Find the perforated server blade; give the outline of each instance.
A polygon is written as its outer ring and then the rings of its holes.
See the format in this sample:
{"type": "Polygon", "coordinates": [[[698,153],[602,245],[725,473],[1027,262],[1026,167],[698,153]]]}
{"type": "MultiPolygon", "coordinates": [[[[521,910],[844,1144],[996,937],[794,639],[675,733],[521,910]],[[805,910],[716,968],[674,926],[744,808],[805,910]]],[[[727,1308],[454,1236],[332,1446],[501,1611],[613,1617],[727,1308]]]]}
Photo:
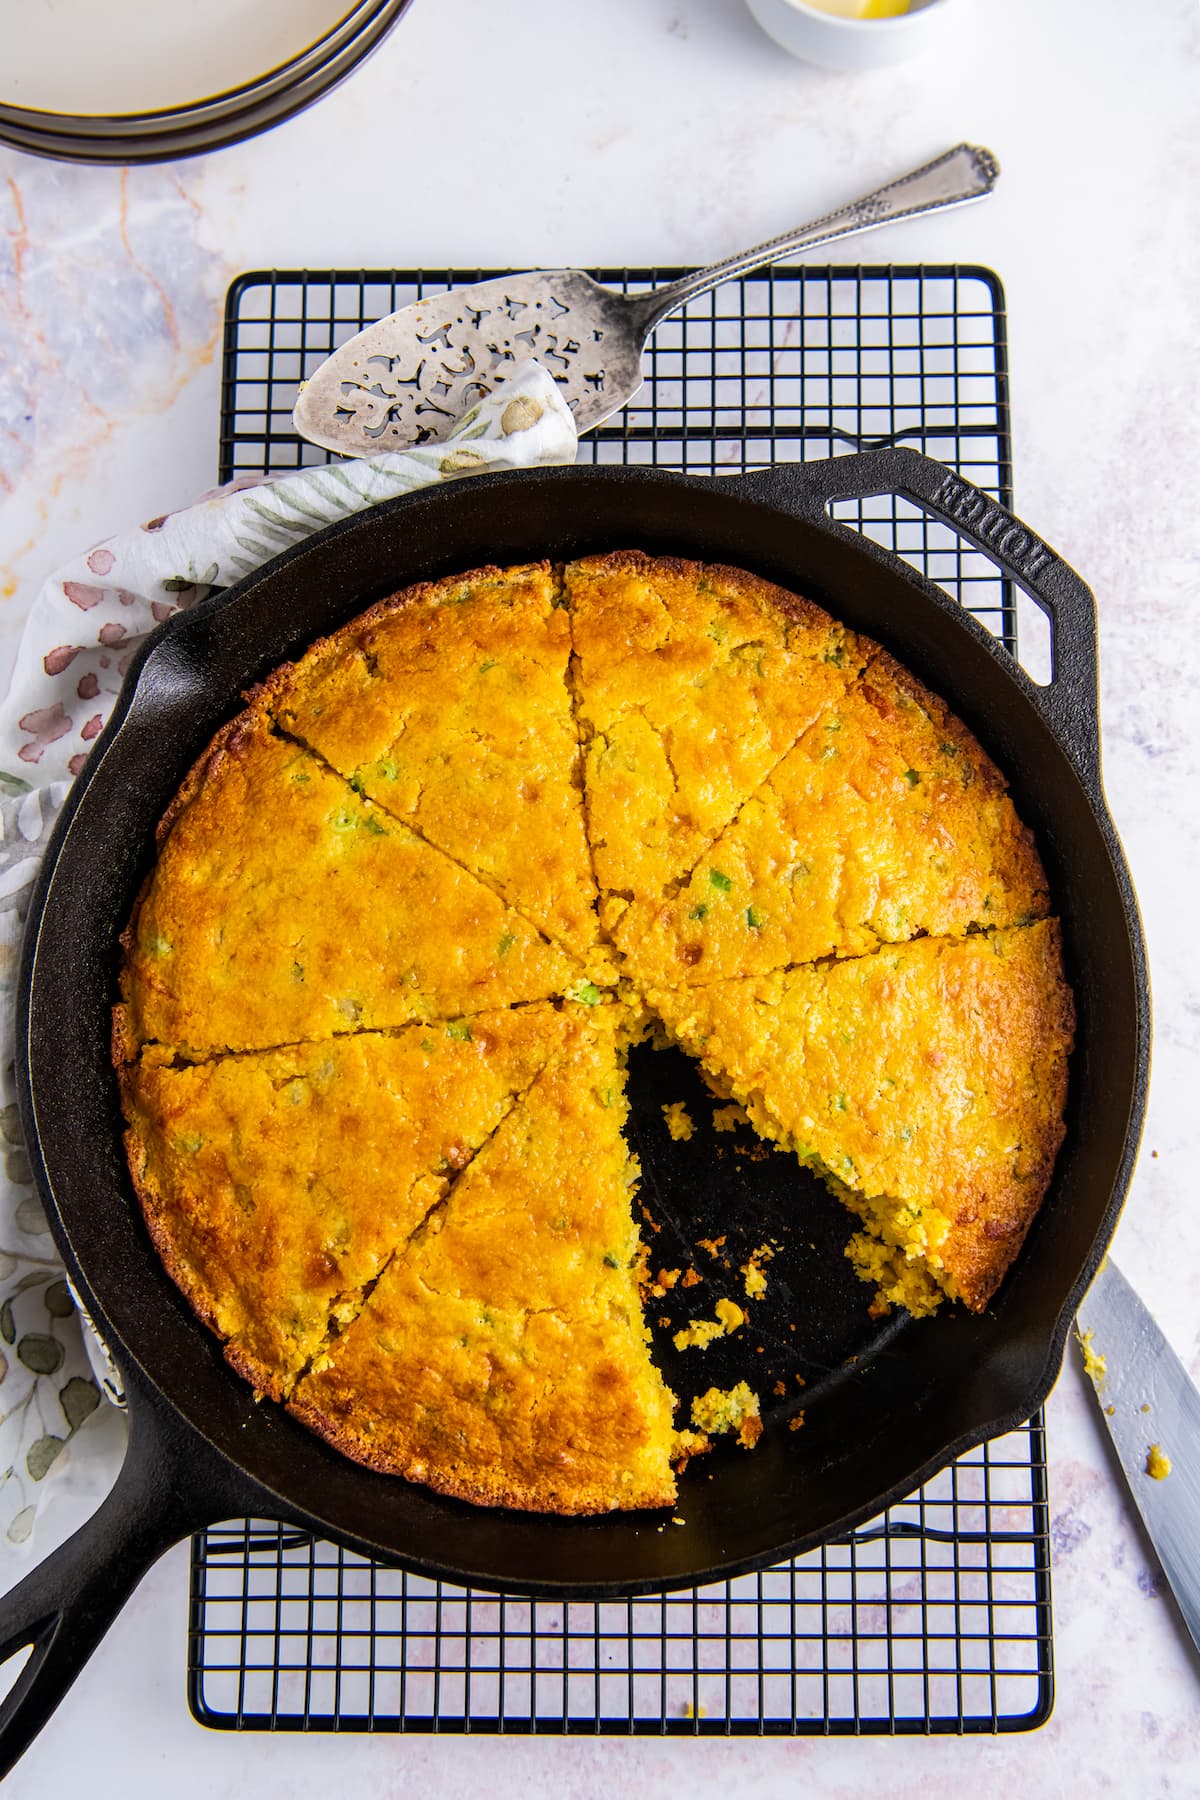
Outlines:
{"type": "Polygon", "coordinates": [[[578,268],[515,274],[419,300],[365,328],[334,352],[302,387],[293,415],[296,430],[309,441],[337,453],[357,457],[442,438],[454,423],[522,361],[537,356],[560,384],[582,433],[621,409],[642,385],[642,350],[658,323],[692,299],[728,280],[796,253],[882,225],[984,198],[994,187],[1000,168],[991,151],[962,143],[937,159],[822,218],[665,286],[632,296],[609,289],[578,268]]]}

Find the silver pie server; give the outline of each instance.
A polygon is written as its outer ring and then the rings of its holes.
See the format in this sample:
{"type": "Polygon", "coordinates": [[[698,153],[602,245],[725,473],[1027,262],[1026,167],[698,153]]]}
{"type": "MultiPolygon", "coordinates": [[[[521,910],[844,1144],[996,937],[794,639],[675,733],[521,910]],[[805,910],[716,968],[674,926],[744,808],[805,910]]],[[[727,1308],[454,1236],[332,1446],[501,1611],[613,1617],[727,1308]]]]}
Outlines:
{"type": "Polygon", "coordinates": [[[992,191],[1000,169],[989,150],[963,143],[928,164],[828,215],[668,285],[628,296],[603,286],[582,270],[564,269],[507,276],[421,299],[375,322],[338,348],[302,387],[292,418],[299,434],[317,445],[346,456],[365,456],[438,439],[523,360],[536,356],[559,384],[582,433],[625,406],[642,384],[641,358],[647,339],[664,318],[724,281],[805,250],[891,222],[982,199],[992,191]]]}

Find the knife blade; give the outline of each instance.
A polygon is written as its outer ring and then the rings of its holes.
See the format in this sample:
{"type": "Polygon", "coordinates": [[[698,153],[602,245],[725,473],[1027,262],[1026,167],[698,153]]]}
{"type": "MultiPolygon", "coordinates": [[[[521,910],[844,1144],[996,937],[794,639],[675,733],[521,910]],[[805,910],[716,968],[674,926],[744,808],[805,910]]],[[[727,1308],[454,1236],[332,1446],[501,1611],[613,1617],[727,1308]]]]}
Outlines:
{"type": "Polygon", "coordinates": [[[1105,1261],[1078,1312],[1077,1325],[1085,1364],[1132,1495],[1194,1643],[1200,1651],[1200,1393],[1143,1302],[1109,1258],[1105,1261]]]}

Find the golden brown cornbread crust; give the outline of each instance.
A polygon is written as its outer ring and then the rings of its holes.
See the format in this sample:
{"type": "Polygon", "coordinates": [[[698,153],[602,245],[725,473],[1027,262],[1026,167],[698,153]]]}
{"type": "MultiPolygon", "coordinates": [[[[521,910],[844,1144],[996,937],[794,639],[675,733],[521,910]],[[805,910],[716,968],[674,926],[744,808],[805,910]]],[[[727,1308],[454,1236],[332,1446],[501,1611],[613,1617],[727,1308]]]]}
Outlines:
{"type": "Polygon", "coordinates": [[[778,610],[795,622],[824,628],[836,623],[828,612],[812,601],[748,571],[729,565],[702,562],[673,556],[653,556],[638,550],[620,550],[583,559],[572,567],[596,576],[653,576],[659,573],[667,573],[681,580],[698,581],[702,578],[721,585],[730,596],[742,595],[767,608],[778,610]]]}
{"type": "Polygon", "coordinates": [[[638,1167],[622,1140],[624,1047],[633,1025],[620,1006],[603,1005],[568,1016],[563,1054],[546,1067],[397,1259],[385,1270],[362,1310],[300,1381],[291,1408],[358,1459],[467,1497],[568,1513],[667,1504],[674,1498],[672,1398],[648,1360],[638,1284],[639,1242],[630,1207],[638,1167]]]}
{"type": "Polygon", "coordinates": [[[570,1014],[546,1002],[439,1025],[418,1024],[392,1033],[361,1033],[312,1044],[182,1066],[154,1049],[120,1071],[130,1167],[155,1243],[169,1239],[171,1272],[196,1309],[226,1343],[231,1362],[258,1371],[257,1384],[278,1400],[323,1346],[332,1317],[344,1324],[390,1257],[406,1242],[550,1059],[566,1054],[573,1027],[570,1014]]]}
{"type": "MultiPolygon", "coordinates": [[[[671,1502],[676,1436],[637,1306],[622,1074],[603,1080],[618,1098],[597,1110],[583,1065],[602,1051],[619,983],[627,1042],[648,1008],[768,1135],[822,1170],[882,1253],[980,1311],[1014,1258],[1048,1185],[1059,1146],[1074,1013],[1041,863],[995,766],[960,719],[886,652],[805,599],[737,568],[619,550],[566,566],[487,567],[391,595],[258,685],[190,770],[157,829],[158,854],[126,927],[113,1035],[133,1183],[162,1262],[241,1374],[352,1458],[476,1502],[574,1513],[671,1502]],[[987,1074],[984,1114],[997,1135],[974,1187],[966,1163],[938,1194],[914,1161],[915,1200],[883,1152],[878,1179],[838,1168],[838,1141],[869,1161],[903,1112],[831,1057],[838,1090],[807,1098],[791,1035],[741,1027],[779,1006],[853,1007],[856,980],[878,1012],[885,954],[904,975],[895,1028],[918,1062],[923,1019],[977,1018],[989,1042],[984,1056],[967,1030],[941,1048],[951,1065],[904,1100],[937,1136],[938,1108],[987,1074]],[[796,923],[773,937],[765,918],[784,851],[801,863],[806,805],[826,805],[832,776],[805,786],[842,708],[872,707],[897,820],[885,915],[857,876],[862,923],[796,960],[796,923]],[[487,1267],[470,1248],[473,1210],[513,1201],[506,1240],[536,1225],[538,1199],[512,1146],[569,1184],[596,1170],[595,1216],[628,1231],[611,1276],[636,1315],[616,1331],[573,1300],[577,1272],[530,1238],[527,1300],[489,1309],[487,1267]],[[490,1015],[540,1020],[518,1070],[484,1069],[462,1094],[446,1071],[490,1015]],[[361,1208],[320,1146],[343,1130],[364,1144],[362,1169],[389,1171],[412,1145],[411,1204],[379,1189],[361,1208]],[[404,1425],[433,1378],[449,1384],[462,1442],[404,1425]],[[279,1095],[319,1088],[325,1061],[355,1075],[326,1081],[320,1130],[290,1135],[279,1095]],[[416,1286],[420,1269],[455,1245],[473,1296],[416,1286]],[[801,1142],[797,1110],[851,1106],[855,1132],[822,1116],[821,1144],[801,1142]],[[449,1156],[420,1125],[461,1102],[469,1112],[449,1156]],[[299,1206],[289,1235],[287,1195],[333,1180],[329,1206],[299,1206]],[[423,1306],[435,1368],[402,1348],[423,1306]],[[478,1343],[475,1303],[501,1320],[491,1349],[478,1343]],[[338,1252],[320,1240],[327,1213],[343,1220],[338,1252]],[[1003,1170],[1014,1118],[1020,1177],[1003,1170]],[[1014,946],[983,964],[976,939],[1014,946]],[[405,711],[404,671],[411,666],[419,698],[405,711]],[[483,732],[468,743],[476,689],[483,732]],[[923,744],[921,768],[903,766],[911,744],[923,744]],[[438,1335],[456,1307],[462,1329],[438,1335]]],[[[827,1052],[796,1016],[816,1084],[827,1052]]],[[[793,922],[806,914],[793,866],[787,898],[793,922]]],[[[919,1290],[901,1276],[890,1291],[919,1311],[919,1290]]]]}

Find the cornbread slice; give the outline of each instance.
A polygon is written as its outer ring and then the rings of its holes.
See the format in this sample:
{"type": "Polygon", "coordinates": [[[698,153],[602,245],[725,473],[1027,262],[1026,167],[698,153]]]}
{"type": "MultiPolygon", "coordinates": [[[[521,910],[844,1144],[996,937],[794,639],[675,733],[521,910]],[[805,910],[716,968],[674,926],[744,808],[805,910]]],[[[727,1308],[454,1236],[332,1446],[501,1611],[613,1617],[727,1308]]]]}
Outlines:
{"type": "Polygon", "coordinates": [[[1063,976],[1059,923],[1049,919],[1030,926],[954,938],[921,939],[852,960],[647,995],[668,1029],[743,1104],[758,1131],[790,1148],[824,1177],[873,1234],[929,1273],[945,1292],[982,1311],[1014,1257],[1045,1192],[1064,1131],[1062,1119],[1074,1020],[1072,996],[1063,976]]]}
{"type": "Polygon", "coordinates": [[[886,653],[877,652],[855,687],[829,707],[784,757],[719,838],[708,847],[687,884],[667,901],[635,903],[623,917],[616,935],[631,976],[656,984],[693,983],[760,973],[833,955],[846,958],[920,935],[959,935],[972,928],[1002,927],[1042,917],[1050,910],[1045,877],[1032,838],[1017,816],[999,773],[965,726],[886,653]]]}
{"type": "Polygon", "coordinates": [[[366,1034],[176,1068],[156,1050],[121,1071],[129,1164],[152,1237],[168,1269],[201,1318],[225,1341],[227,1358],[262,1392],[279,1400],[324,1341],[330,1320],[354,1315],[364,1288],[440,1199],[526,1087],[568,1040],[571,1021],[551,1005],[543,1003],[456,1022],[411,1026],[394,1035],[366,1034]]]}
{"type": "Polygon", "coordinates": [[[304,1422],[354,1459],[475,1502],[571,1513],[669,1504],[675,1498],[673,1399],[650,1359],[637,1282],[641,1251],[630,1205],[638,1170],[624,1143],[623,1008],[611,1004],[572,1020],[572,1051],[544,1071],[428,1221],[382,1275],[362,1311],[299,1384],[289,1405],[304,1422]]]}
{"type": "Polygon", "coordinates": [[[865,658],[855,637],[813,604],[741,571],[622,551],[567,565],[565,581],[574,647],[574,677],[585,746],[585,780],[589,833],[598,881],[617,901],[601,907],[607,923],[619,916],[621,899],[655,899],[690,869],[793,742],[844,689],[865,658]]]}
{"type": "Polygon", "coordinates": [[[567,681],[570,631],[548,563],[503,570],[492,568],[407,590],[386,600],[270,678],[260,693],[282,728],[315,750],[368,796],[485,880],[550,937],[587,962],[599,943],[595,887],[584,829],[578,738],[567,681]]]}
{"type": "Polygon", "coordinates": [[[364,1028],[396,1027],[428,1017],[453,1017],[563,993],[578,979],[578,966],[459,865],[353,791],[317,759],[274,734],[265,715],[252,709],[223,730],[189,777],[161,828],[159,855],[128,930],[115,1035],[118,1058],[149,1042],[163,1043],[191,1059],[231,1050],[267,1048],[364,1028]]]}

